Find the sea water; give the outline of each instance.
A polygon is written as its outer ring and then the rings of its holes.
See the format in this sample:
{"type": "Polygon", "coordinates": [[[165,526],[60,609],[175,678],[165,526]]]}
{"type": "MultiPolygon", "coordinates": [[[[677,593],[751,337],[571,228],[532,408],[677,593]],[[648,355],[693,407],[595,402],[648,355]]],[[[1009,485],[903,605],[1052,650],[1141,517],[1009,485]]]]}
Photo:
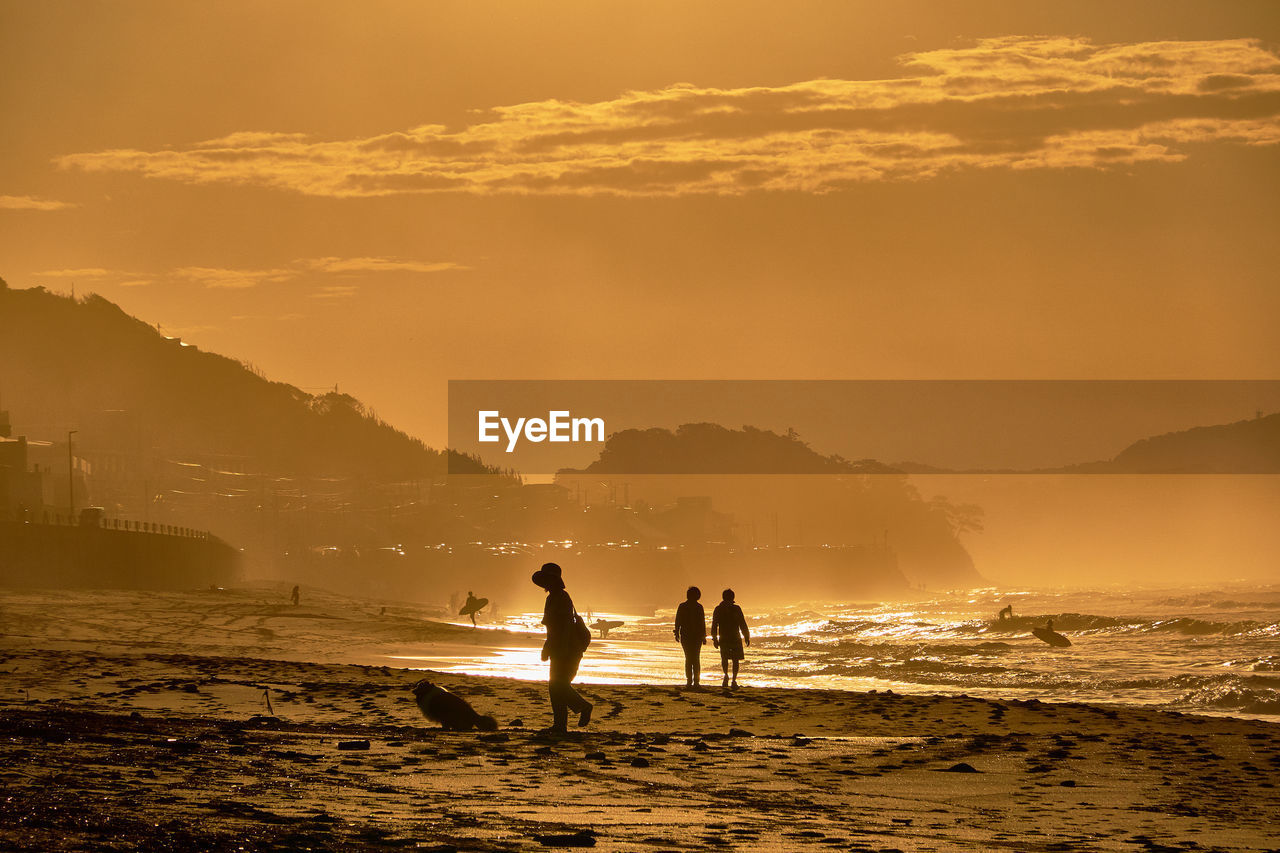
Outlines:
{"type": "MultiPolygon", "coordinates": [[[[804,603],[783,607],[759,607],[740,599],[753,634],[739,680],[746,686],[822,687],[914,693],[968,694],[981,697],[1151,705],[1182,711],[1280,719],[1280,586],[1257,584],[1193,589],[1030,590],[987,589],[936,595],[908,602],[804,603]],[[1073,644],[1068,648],[1052,648],[1030,633],[1050,620],[1073,644]],[[1015,617],[1001,622],[996,613],[1010,604],[1015,617]]],[[[595,613],[591,616],[625,621],[606,638],[594,640],[582,664],[580,681],[684,684],[682,654],[672,635],[673,608],[650,617],[595,613]]],[[[536,648],[502,649],[497,655],[453,661],[444,667],[455,671],[531,678],[546,677],[536,648]]],[[[721,677],[719,655],[708,642],[702,656],[703,684],[718,687],[721,677]]],[[[537,633],[540,614],[519,614],[508,619],[505,627],[537,633]]]]}

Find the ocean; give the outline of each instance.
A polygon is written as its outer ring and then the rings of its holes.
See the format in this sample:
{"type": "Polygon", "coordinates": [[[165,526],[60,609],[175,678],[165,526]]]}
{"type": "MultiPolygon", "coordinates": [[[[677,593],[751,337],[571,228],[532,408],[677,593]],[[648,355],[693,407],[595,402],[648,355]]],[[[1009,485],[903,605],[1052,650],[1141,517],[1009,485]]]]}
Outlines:
{"type": "MultiPolygon", "coordinates": [[[[806,603],[763,609],[741,599],[753,637],[739,680],[745,686],[822,687],[914,693],[964,694],[993,698],[1146,705],[1187,712],[1280,719],[1280,586],[1241,584],[1216,588],[1072,590],[988,589],[938,595],[905,603],[806,603]],[[1073,643],[1069,648],[1053,648],[1030,634],[1048,620],[1073,643]],[[1013,606],[1014,618],[1001,622],[995,617],[1005,605],[1013,606]]],[[[594,640],[581,667],[580,682],[684,683],[682,656],[672,634],[673,608],[651,617],[596,612],[588,617],[623,621],[607,638],[594,640]]],[[[535,649],[505,649],[492,657],[457,659],[442,668],[463,672],[537,678],[546,676],[535,649]]],[[[708,643],[702,656],[703,684],[718,687],[721,675],[717,652],[708,643]]],[[[505,618],[502,627],[538,633],[540,614],[526,613],[505,618]]],[[[704,599],[709,619],[712,603],[704,599]]]]}

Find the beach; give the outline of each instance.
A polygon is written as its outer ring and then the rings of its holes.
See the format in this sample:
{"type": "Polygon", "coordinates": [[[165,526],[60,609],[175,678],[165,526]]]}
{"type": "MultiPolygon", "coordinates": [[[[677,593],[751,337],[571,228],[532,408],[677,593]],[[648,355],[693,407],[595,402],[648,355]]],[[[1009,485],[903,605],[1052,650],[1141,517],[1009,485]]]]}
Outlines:
{"type": "Polygon", "coordinates": [[[678,671],[662,684],[584,684],[580,691],[596,705],[591,725],[558,740],[538,733],[551,721],[544,682],[431,671],[429,663],[516,646],[536,647],[536,637],[427,620],[420,612],[305,591],[301,606],[287,604],[287,587],[181,593],[8,591],[0,602],[1,768],[0,848],[16,850],[536,850],[592,844],[601,850],[1280,850],[1273,816],[1280,812],[1280,740],[1275,722],[1112,705],[861,691],[751,686],[750,655],[739,692],[714,687],[684,690],[678,671]],[[422,717],[408,688],[421,677],[448,688],[500,722],[497,733],[445,732],[422,717]],[[424,661],[419,669],[374,664],[411,652],[424,661]]]}

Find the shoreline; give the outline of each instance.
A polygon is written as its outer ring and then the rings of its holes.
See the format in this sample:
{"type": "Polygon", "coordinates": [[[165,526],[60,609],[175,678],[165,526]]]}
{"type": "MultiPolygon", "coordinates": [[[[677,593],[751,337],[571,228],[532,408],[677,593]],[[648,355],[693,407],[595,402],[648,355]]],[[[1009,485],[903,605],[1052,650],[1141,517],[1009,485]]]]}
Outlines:
{"type": "MultiPolygon", "coordinates": [[[[545,678],[546,664],[539,659],[542,634],[509,625],[471,625],[440,616],[436,607],[356,598],[319,589],[309,589],[301,606],[287,604],[289,584],[262,583],[250,586],[187,591],[8,589],[0,602],[0,649],[29,645],[49,649],[252,656],[271,660],[411,668],[488,677],[545,678]]],[[[761,635],[742,671],[742,682],[758,687],[861,692],[889,690],[901,695],[977,696],[992,701],[1036,700],[1056,704],[1081,702],[1108,707],[1164,710],[1219,719],[1245,719],[1280,724],[1279,714],[1249,713],[1239,709],[1186,706],[1155,695],[1146,701],[1083,695],[1038,686],[972,685],[850,675],[803,676],[779,675],[774,665],[787,668],[789,652],[769,645],[769,635],[761,635]]],[[[579,671],[578,683],[678,686],[682,680],[682,658],[677,644],[625,636],[603,639],[595,637],[579,671]]],[[[703,652],[703,670],[709,687],[719,682],[718,658],[709,643],[703,652]]]]}
{"type": "Polygon", "coordinates": [[[545,682],[257,656],[250,649],[169,651],[141,648],[34,648],[8,639],[0,653],[4,701],[0,705],[0,776],[7,794],[0,816],[0,848],[19,850],[508,850],[551,850],[538,838],[589,839],[601,850],[1063,850],[1274,850],[1280,741],[1272,723],[1140,708],[810,688],[681,689],[671,685],[585,684],[579,689],[596,707],[589,729],[551,740],[537,731],[551,721],[545,682]],[[422,718],[407,687],[422,677],[446,687],[500,721],[496,733],[447,733],[422,718]]]}
{"type": "Polygon", "coordinates": [[[0,775],[10,793],[0,816],[0,847],[18,850],[541,850],[537,837],[593,831],[597,849],[1104,850],[1275,849],[1273,816],[1280,808],[1280,792],[1270,780],[1280,766],[1280,739],[1272,723],[1086,704],[795,688],[685,689],[659,685],[582,685],[597,709],[589,728],[552,740],[536,732],[551,720],[544,682],[346,664],[297,662],[238,655],[10,649],[0,659],[7,687],[22,682],[30,700],[7,688],[0,710],[0,775]],[[443,685],[500,720],[493,734],[445,732],[422,718],[407,688],[421,676],[443,685]]]}
{"type": "MultiPolygon", "coordinates": [[[[423,621],[410,611],[320,594],[298,607],[271,601],[270,589],[216,593],[54,592],[8,595],[0,608],[0,849],[47,851],[487,851],[542,851],[549,836],[610,851],[739,850],[1018,850],[1276,850],[1273,815],[1280,812],[1280,731],[1273,722],[1130,706],[818,687],[712,686],[694,692],[672,683],[578,683],[596,709],[589,727],[557,739],[538,734],[551,720],[545,678],[528,680],[394,667],[381,656],[410,645],[424,657],[482,653],[497,640],[536,658],[540,637],[423,621]],[[423,719],[408,688],[421,677],[452,690],[500,724],[494,733],[446,732],[423,719]]],[[[704,673],[718,686],[717,668],[704,673]]]]}

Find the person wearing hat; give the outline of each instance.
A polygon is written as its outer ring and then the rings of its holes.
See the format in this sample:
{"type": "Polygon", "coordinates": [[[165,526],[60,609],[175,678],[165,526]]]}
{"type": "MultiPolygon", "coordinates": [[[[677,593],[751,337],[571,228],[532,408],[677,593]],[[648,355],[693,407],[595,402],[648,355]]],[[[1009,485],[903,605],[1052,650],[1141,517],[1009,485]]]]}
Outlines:
{"type": "Polygon", "coordinates": [[[553,726],[547,731],[558,734],[566,733],[569,711],[576,711],[579,715],[578,726],[586,726],[589,722],[593,706],[573,689],[572,682],[576,676],[586,645],[590,640],[590,631],[581,620],[565,587],[560,566],[554,563],[545,563],[532,577],[533,583],[547,591],[543,622],[547,632],[541,656],[543,660],[549,661],[549,692],[553,713],[553,726]]]}

